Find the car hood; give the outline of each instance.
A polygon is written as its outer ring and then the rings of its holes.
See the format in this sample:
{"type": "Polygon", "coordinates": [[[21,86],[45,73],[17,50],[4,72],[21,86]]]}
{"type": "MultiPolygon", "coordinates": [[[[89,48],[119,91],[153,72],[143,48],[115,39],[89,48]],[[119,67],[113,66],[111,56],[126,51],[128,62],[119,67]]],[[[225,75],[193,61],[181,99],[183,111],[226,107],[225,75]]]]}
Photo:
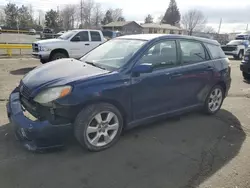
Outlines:
{"type": "Polygon", "coordinates": [[[34,43],[41,44],[48,44],[62,42],[66,41],[58,38],[56,39],[51,39],[41,40],[34,43]]]}
{"type": "Polygon", "coordinates": [[[67,83],[82,79],[85,79],[99,75],[105,74],[109,73],[109,71],[101,69],[85,63],[81,61],[69,58],[67,59],[62,59],[51,62],[40,66],[27,73],[22,80],[23,84],[25,84],[30,90],[38,89],[49,86],[54,86],[67,84],[67,83]]]}

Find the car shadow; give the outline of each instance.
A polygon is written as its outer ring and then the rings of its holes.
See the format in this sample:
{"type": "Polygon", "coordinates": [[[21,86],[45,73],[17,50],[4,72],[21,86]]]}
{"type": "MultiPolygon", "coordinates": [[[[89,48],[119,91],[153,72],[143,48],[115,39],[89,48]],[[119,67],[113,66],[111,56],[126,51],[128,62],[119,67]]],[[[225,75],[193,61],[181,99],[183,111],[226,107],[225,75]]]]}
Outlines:
{"type": "Polygon", "coordinates": [[[169,119],[165,119],[130,130],[125,132],[117,144],[110,148],[101,152],[89,152],[81,148],[74,139],[70,139],[63,152],[56,151],[41,155],[27,152],[21,148],[11,132],[9,124],[0,126],[0,165],[1,169],[0,174],[0,182],[3,187],[14,187],[17,185],[28,188],[41,186],[48,187],[99,187],[108,188],[112,187],[133,188],[141,187],[145,188],[160,187],[183,188],[196,187],[210,177],[233,159],[238,153],[246,136],[241,126],[240,121],[230,112],[223,109],[213,116],[208,116],[197,113],[192,113],[169,119]],[[14,180],[9,178],[10,175],[16,178],[14,180]],[[15,160],[8,160],[8,158],[15,159],[15,160]]]}
{"type": "Polygon", "coordinates": [[[28,68],[23,68],[10,71],[10,74],[15,75],[25,75],[26,74],[35,68],[37,67],[26,67],[28,68]]]}
{"type": "Polygon", "coordinates": [[[244,82],[248,84],[250,84],[250,80],[243,79],[243,83],[244,82]]]}

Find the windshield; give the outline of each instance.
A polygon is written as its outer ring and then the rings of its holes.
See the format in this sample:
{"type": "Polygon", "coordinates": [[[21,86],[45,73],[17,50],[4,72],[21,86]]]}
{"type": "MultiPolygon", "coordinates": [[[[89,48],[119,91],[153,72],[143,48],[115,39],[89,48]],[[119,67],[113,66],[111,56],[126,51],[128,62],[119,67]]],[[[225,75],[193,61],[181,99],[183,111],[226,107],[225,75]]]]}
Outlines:
{"type": "Polygon", "coordinates": [[[81,57],[81,61],[95,64],[110,70],[117,69],[121,67],[127,63],[127,62],[134,54],[146,41],[141,40],[123,39],[114,39],[107,42],[96,48],[85,56],[81,57]]]}
{"type": "Polygon", "coordinates": [[[243,44],[244,41],[242,40],[235,40],[231,41],[227,44],[230,45],[238,45],[243,44]]]}
{"type": "Polygon", "coordinates": [[[79,31],[70,31],[68,32],[67,32],[63,34],[59,37],[58,38],[65,40],[67,40],[77,33],[79,31]]]}

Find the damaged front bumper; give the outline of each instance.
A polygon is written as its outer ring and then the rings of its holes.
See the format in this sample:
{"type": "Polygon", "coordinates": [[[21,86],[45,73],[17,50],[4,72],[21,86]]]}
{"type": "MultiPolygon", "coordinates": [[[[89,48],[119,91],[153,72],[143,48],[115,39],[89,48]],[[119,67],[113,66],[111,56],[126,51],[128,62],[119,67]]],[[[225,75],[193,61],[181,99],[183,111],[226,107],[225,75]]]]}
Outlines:
{"type": "Polygon", "coordinates": [[[72,124],[67,124],[53,125],[48,121],[41,121],[37,120],[33,121],[24,115],[24,112],[20,100],[19,92],[12,91],[14,92],[10,96],[9,101],[6,106],[7,110],[7,114],[10,122],[13,128],[17,138],[19,139],[24,147],[29,150],[34,151],[62,147],[65,136],[72,132],[72,124]]]}

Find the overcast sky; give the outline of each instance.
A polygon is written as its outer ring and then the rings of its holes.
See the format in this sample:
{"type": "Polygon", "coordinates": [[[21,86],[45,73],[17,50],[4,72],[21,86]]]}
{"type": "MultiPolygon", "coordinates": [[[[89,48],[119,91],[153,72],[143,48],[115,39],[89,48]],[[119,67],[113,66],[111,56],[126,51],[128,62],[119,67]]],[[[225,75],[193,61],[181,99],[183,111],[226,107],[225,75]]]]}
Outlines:
{"type": "MultiPolygon", "coordinates": [[[[250,29],[250,0],[176,0],[176,1],[181,13],[183,13],[190,9],[198,9],[203,11],[208,20],[208,24],[215,28],[217,31],[220,19],[221,17],[223,20],[221,31],[224,32],[231,32],[244,31],[249,22],[249,31],[250,29]]],[[[147,14],[152,14],[156,18],[164,14],[168,6],[170,0],[94,0],[97,2],[102,3],[103,9],[114,8],[123,8],[123,13],[127,21],[128,20],[143,21],[147,14]]],[[[77,4],[81,1],[79,0],[20,0],[12,0],[10,1],[20,5],[23,4],[32,4],[35,9],[41,9],[45,11],[49,9],[56,9],[58,5],[62,8],[64,6],[68,4],[77,4]]],[[[0,0],[0,5],[5,5],[11,0],[0,0]]]]}

